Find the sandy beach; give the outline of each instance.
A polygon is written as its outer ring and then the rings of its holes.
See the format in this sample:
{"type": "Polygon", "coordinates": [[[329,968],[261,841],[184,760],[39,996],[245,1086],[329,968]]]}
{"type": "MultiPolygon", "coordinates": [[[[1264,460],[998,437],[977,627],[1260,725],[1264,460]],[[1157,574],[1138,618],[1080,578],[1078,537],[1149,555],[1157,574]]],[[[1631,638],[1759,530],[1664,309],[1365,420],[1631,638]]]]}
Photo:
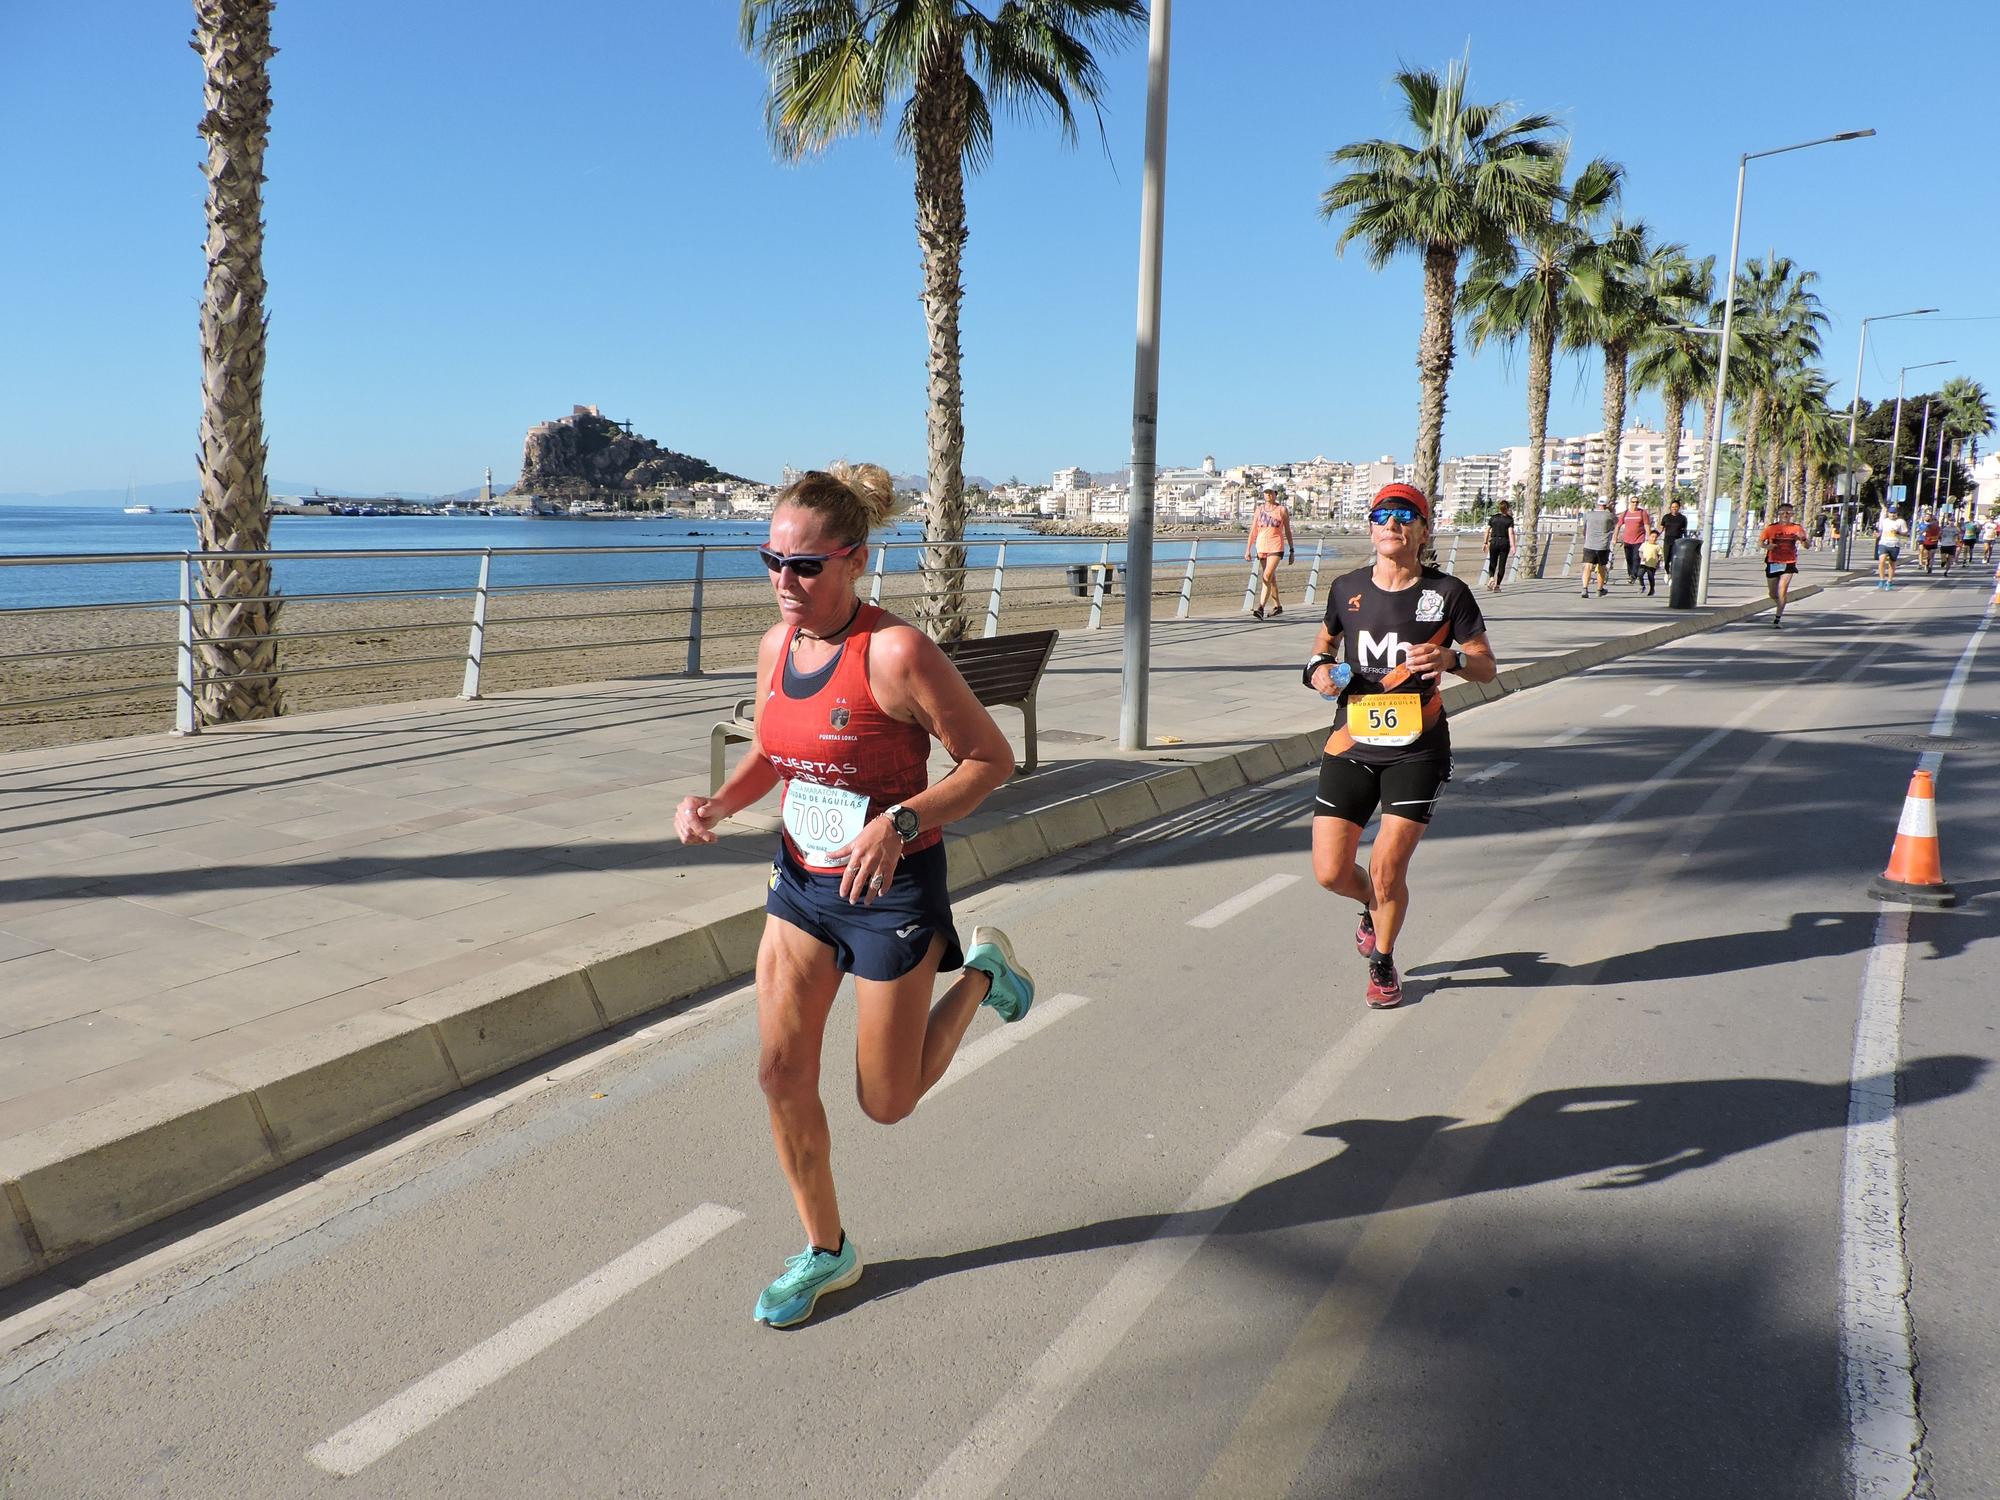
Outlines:
{"type": "MultiPolygon", "coordinates": [[[[0,662],[0,752],[172,730],[175,612],[150,609],[91,609],[17,617],[8,651],[57,653],[25,661],[0,662]],[[32,699],[101,691],[105,697],[17,708],[32,699]]],[[[469,597],[348,602],[300,601],[285,606],[280,630],[303,636],[280,645],[284,713],[455,696],[461,691],[471,612],[469,597]]],[[[684,673],[692,588],[690,583],[632,588],[544,591],[495,597],[488,614],[482,696],[538,687],[684,673]]],[[[756,640],[773,619],[769,584],[755,580],[709,583],[704,590],[702,668],[739,671],[754,660],[756,640]]],[[[1062,568],[1008,568],[1001,630],[1084,627],[1090,601],[1073,596],[1062,568]]],[[[1241,599],[1246,573],[1218,559],[1201,567],[1196,580],[1200,605],[1209,610],[1241,599]]],[[[1173,618],[1183,570],[1168,555],[1155,566],[1155,618],[1173,618]]],[[[968,575],[967,600],[974,633],[982,631],[992,575],[977,569],[968,575]]],[[[907,616],[913,611],[917,576],[891,574],[882,604],[907,616]]],[[[1301,596],[1309,567],[1304,556],[1280,575],[1288,599],[1301,596]]],[[[1114,594],[1103,613],[1106,630],[1122,622],[1123,608],[1114,594]]],[[[1340,568],[1329,545],[1322,581],[1340,568]]]]}

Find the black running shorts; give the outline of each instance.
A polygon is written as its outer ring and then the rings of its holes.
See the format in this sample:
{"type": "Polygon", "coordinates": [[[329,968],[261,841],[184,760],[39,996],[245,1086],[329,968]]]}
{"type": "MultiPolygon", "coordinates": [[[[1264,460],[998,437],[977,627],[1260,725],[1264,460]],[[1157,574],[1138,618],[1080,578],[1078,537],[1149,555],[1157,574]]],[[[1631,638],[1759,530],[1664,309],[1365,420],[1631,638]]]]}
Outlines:
{"type": "Polygon", "coordinates": [[[946,939],[940,972],[962,968],[963,955],[953,921],[946,875],[947,861],[943,843],[901,858],[888,889],[868,905],[849,903],[840,896],[840,873],[820,874],[802,868],[782,844],[770,876],[765,910],[832,948],[840,971],[862,979],[885,981],[899,979],[919,966],[938,933],[946,939]]]}
{"type": "Polygon", "coordinates": [[[1315,816],[1336,817],[1364,827],[1377,810],[1427,824],[1452,770],[1450,752],[1439,755],[1427,754],[1412,756],[1386,764],[1369,764],[1338,756],[1322,756],[1314,809],[1315,816]]]}

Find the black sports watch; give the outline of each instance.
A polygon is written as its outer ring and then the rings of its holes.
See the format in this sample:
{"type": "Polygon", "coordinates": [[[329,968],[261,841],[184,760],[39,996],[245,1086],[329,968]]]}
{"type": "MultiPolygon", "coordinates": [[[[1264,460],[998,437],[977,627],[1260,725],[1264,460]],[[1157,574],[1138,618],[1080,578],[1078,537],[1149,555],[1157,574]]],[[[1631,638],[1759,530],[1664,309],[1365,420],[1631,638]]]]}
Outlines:
{"type": "Polygon", "coordinates": [[[922,830],[919,815],[901,804],[896,804],[886,809],[884,815],[889,818],[895,831],[903,843],[907,844],[916,838],[922,830]]]}

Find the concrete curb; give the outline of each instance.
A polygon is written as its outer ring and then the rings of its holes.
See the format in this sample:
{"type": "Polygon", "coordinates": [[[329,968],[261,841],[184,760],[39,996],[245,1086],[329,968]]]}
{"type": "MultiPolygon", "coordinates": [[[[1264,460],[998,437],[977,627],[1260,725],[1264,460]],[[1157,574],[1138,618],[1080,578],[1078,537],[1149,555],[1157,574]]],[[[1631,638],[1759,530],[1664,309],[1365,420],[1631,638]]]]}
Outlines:
{"type": "MultiPolygon", "coordinates": [[[[10,1285],[417,1107],[600,1031],[752,971],[763,922],[762,899],[697,926],[667,918],[341,1022],[330,1028],[0,1142],[0,1286],[10,1285]]],[[[1251,784],[1261,783],[1316,764],[1326,728],[1252,745],[989,825],[947,840],[949,884],[956,891],[1251,784]]],[[[1688,616],[1651,630],[1503,671],[1494,684],[1455,683],[1444,695],[1446,711],[1455,714],[1618,658],[1744,619],[1771,608],[1768,599],[1688,616]]],[[[1822,591],[1815,584],[1793,592],[1796,601],[1822,591]]]]}

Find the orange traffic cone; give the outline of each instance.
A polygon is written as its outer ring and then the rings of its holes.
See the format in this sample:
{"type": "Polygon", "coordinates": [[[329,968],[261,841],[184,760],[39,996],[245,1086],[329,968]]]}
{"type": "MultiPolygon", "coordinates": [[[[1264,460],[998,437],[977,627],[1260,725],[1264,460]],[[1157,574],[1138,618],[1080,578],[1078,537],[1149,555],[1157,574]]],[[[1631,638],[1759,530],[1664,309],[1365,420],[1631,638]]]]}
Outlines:
{"type": "Polygon", "coordinates": [[[1932,773],[1919,769],[1913,772],[1887,869],[1872,881],[1869,892],[1874,898],[1937,907],[1950,907],[1957,903],[1956,891],[1943,879],[1935,806],[1932,773]]]}

